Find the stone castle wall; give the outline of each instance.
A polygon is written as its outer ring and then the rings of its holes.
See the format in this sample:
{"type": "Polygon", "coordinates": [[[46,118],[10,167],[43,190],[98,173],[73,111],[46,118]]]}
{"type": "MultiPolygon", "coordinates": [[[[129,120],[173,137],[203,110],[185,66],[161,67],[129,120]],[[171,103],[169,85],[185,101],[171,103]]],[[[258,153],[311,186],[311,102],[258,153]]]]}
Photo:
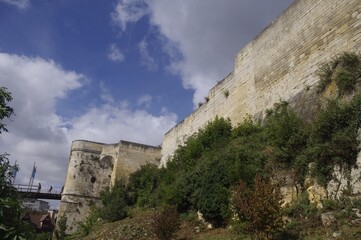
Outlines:
{"type": "Polygon", "coordinates": [[[144,164],[151,163],[159,166],[160,156],[160,148],[156,147],[123,141],[116,144],[108,144],[98,143],[82,140],[75,140],[72,144],[69,160],[68,170],[60,205],[59,214],[59,219],[65,214],[67,218],[68,233],[72,233],[76,231],[78,222],[83,221],[87,216],[91,207],[100,204],[100,200],[99,196],[101,191],[113,184],[116,179],[121,177],[125,179],[133,172],[137,170],[144,164]]]}
{"type": "Polygon", "coordinates": [[[59,211],[59,218],[65,214],[68,218],[69,233],[76,231],[76,223],[85,219],[91,206],[99,203],[99,192],[113,183],[117,177],[126,177],[148,162],[159,164],[160,158],[163,165],[167,162],[179,145],[183,144],[188,137],[195,133],[209,121],[213,120],[217,116],[230,118],[233,125],[240,123],[248,113],[257,118],[262,118],[265,110],[272,107],[274,103],[283,100],[291,100],[297,105],[304,90],[316,84],[318,80],[315,73],[322,62],[329,60],[337,54],[347,51],[361,52],[361,0],[296,0],[286,11],[237,54],[233,71],[210,90],[206,102],[176,126],[165,134],[161,149],[156,147],[122,141],[116,144],[105,144],[79,140],[73,142],[70,154],[68,172],[59,211]]]}
{"type": "Polygon", "coordinates": [[[330,59],[336,55],[345,51],[361,52],[361,2],[357,0],[297,0],[280,16],[237,54],[235,61],[235,70],[210,90],[206,102],[176,126],[165,134],[162,146],[162,164],[165,164],[168,159],[185,140],[208,122],[218,116],[227,118],[229,117],[234,125],[241,122],[247,114],[257,117],[262,117],[265,109],[272,107],[274,103],[283,100],[290,100],[305,89],[315,84],[318,80],[315,73],[321,63],[330,59]]]}

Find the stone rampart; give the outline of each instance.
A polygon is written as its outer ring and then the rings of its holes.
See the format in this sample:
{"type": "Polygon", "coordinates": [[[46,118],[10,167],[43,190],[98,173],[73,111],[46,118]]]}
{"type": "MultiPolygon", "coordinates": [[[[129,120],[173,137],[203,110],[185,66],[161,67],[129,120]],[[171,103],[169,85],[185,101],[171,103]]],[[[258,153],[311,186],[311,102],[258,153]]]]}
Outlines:
{"type": "Polygon", "coordinates": [[[176,126],[165,134],[162,146],[162,164],[164,164],[179,146],[183,144],[185,140],[208,122],[217,116],[230,118],[234,125],[240,123],[247,114],[257,117],[262,117],[266,108],[271,108],[275,102],[282,100],[290,100],[305,89],[315,84],[318,80],[315,73],[321,63],[345,51],[361,52],[361,2],[357,0],[297,0],[280,16],[237,54],[235,61],[235,70],[210,90],[206,102],[176,126]]]}
{"type": "Polygon", "coordinates": [[[116,144],[109,144],[97,143],[84,140],[75,140],[72,144],[69,160],[68,170],[60,205],[59,214],[59,219],[65,214],[67,218],[68,233],[72,233],[76,231],[78,222],[83,221],[87,216],[91,207],[100,204],[100,192],[106,188],[111,186],[117,178],[127,179],[132,172],[134,172],[142,166],[148,163],[159,165],[160,159],[160,148],[131,142],[121,141],[116,144]]]}
{"type": "Polygon", "coordinates": [[[112,185],[117,177],[126,178],[140,167],[148,162],[155,164],[166,163],[178,146],[183,144],[188,137],[195,133],[207,123],[217,116],[231,119],[233,125],[240,123],[244,118],[248,114],[256,118],[262,118],[266,109],[271,108],[273,104],[281,100],[291,101],[300,108],[311,101],[298,101],[304,94],[305,90],[316,84],[318,80],[315,74],[321,63],[329,60],[337,54],[347,51],[361,52],[361,4],[360,0],[296,0],[288,9],[237,54],[233,71],[211,89],[204,103],[196,110],[176,126],[166,133],[161,148],[123,141],[115,144],[106,144],[80,140],[74,141],[70,153],[68,173],[66,179],[59,212],[59,218],[65,214],[68,218],[68,228],[70,234],[76,230],[76,223],[85,219],[91,206],[99,203],[99,194],[101,190],[112,185]]]}

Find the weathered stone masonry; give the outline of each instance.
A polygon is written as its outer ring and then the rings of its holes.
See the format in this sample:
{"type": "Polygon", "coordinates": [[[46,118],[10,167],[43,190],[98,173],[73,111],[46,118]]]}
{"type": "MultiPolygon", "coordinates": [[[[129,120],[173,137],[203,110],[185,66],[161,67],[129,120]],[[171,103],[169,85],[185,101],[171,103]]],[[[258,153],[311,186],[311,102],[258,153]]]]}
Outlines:
{"type": "Polygon", "coordinates": [[[272,107],[274,103],[283,100],[288,101],[306,88],[315,84],[318,80],[315,73],[321,63],[345,51],[361,52],[361,1],[357,0],[297,0],[288,9],[237,54],[235,61],[235,69],[209,92],[206,102],[189,116],[165,134],[162,146],[162,163],[165,163],[179,145],[183,144],[185,139],[218,115],[225,118],[229,117],[234,125],[241,122],[247,114],[261,117],[266,109],[272,107]]]}
{"type": "Polygon", "coordinates": [[[83,220],[88,214],[91,207],[100,203],[99,192],[114,183],[115,179],[120,177],[127,178],[133,172],[146,163],[150,163],[158,165],[160,160],[160,148],[146,145],[122,141],[116,144],[106,144],[93,142],[82,140],[73,141],[70,153],[68,171],[63,191],[59,213],[59,217],[65,214],[68,219],[68,232],[71,233],[75,231],[77,227],[77,222],[83,220]]]}
{"type": "MultiPolygon", "coordinates": [[[[266,108],[271,108],[275,102],[282,100],[291,101],[296,101],[305,89],[316,84],[318,80],[315,73],[322,62],[327,61],[338,54],[347,51],[361,52],[361,0],[296,0],[288,9],[237,54],[233,71],[209,91],[206,102],[180,123],[165,134],[161,150],[160,148],[122,141],[116,144],[104,144],[80,140],[73,142],[70,155],[68,173],[61,202],[59,215],[66,214],[68,219],[69,232],[74,232],[76,228],[76,222],[82,220],[87,216],[90,206],[99,202],[99,193],[104,187],[109,186],[117,177],[122,176],[126,177],[148,161],[155,164],[167,162],[179,145],[183,144],[186,139],[217,116],[230,118],[234,125],[240,123],[247,114],[261,118],[266,108]]],[[[361,168],[361,154],[357,160],[361,168]]]]}

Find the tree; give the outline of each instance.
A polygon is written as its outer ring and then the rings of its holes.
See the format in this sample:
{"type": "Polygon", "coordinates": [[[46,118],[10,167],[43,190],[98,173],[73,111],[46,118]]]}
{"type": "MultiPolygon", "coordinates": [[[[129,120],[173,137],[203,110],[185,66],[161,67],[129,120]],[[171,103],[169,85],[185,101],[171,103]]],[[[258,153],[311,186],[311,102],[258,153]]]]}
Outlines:
{"type": "Polygon", "coordinates": [[[4,87],[0,87],[0,135],[3,131],[7,132],[6,124],[4,122],[3,124],[3,119],[8,118],[14,113],[14,109],[9,106],[8,105],[9,102],[12,101],[12,96],[10,92],[4,87]]]}
{"type": "Polygon", "coordinates": [[[145,165],[144,165],[137,171],[130,175],[128,184],[127,189],[127,193],[129,197],[129,204],[135,204],[140,207],[153,207],[156,205],[156,201],[155,192],[159,184],[160,180],[160,171],[156,165],[150,163],[145,165]]]}
{"type": "MultiPolygon", "coordinates": [[[[12,186],[12,182],[14,175],[14,171],[18,170],[18,166],[11,166],[10,162],[8,158],[9,154],[5,153],[0,155],[0,239],[29,239],[29,237],[32,233],[28,225],[20,220],[21,211],[21,207],[20,199],[16,191],[12,186]]],[[[7,132],[6,124],[2,122],[5,118],[9,118],[13,113],[13,108],[7,105],[12,99],[11,93],[4,87],[0,87],[0,132],[7,132]]]]}

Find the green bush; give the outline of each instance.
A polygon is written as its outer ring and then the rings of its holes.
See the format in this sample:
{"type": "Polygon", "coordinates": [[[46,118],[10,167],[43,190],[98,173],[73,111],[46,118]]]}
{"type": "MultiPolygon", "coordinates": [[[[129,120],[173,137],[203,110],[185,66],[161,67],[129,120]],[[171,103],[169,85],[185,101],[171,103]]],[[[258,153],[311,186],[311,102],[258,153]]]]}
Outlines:
{"type": "Polygon", "coordinates": [[[294,201],[288,206],[283,210],[283,211],[285,215],[294,219],[307,219],[313,216],[319,216],[320,214],[319,210],[316,205],[317,204],[311,204],[308,198],[308,196],[307,192],[303,192],[299,197],[299,198],[294,201]]]}
{"type": "Polygon", "coordinates": [[[157,190],[160,180],[160,176],[158,167],[153,164],[148,164],[143,166],[137,171],[130,175],[128,184],[127,189],[127,193],[129,197],[130,204],[136,204],[137,206],[142,208],[147,207],[155,207],[157,204],[155,196],[155,191],[157,190]]]}
{"type": "Polygon", "coordinates": [[[215,149],[219,149],[227,145],[231,137],[232,129],[231,123],[229,119],[220,118],[216,117],[214,121],[210,122],[202,129],[201,129],[195,134],[187,139],[184,145],[179,147],[175,152],[174,156],[168,164],[166,168],[177,170],[181,169],[186,171],[192,169],[196,163],[196,162],[204,153],[208,151],[212,151],[215,149]]]}
{"type": "Polygon", "coordinates": [[[65,240],[68,235],[66,234],[67,228],[67,219],[66,215],[64,215],[60,217],[58,221],[56,231],[55,229],[54,235],[56,240],[65,240]]]}
{"type": "MultiPolygon", "coordinates": [[[[246,117],[244,121],[233,129],[229,120],[217,118],[188,139],[185,144],[177,149],[173,158],[167,163],[167,167],[159,169],[150,165],[145,166],[130,176],[128,187],[123,186],[119,199],[121,198],[120,209],[125,209],[125,203],[134,207],[145,208],[174,205],[180,213],[184,214],[188,212],[201,211],[206,220],[218,226],[228,224],[231,215],[229,208],[232,190],[241,180],[251,191],[245,193],[244,197],[255,197],[251,190],[256,187],[255,177],[259,174],[259,179],[267,179],[281,169],[294,173],[295,186],[301,186],[300,191],[304,190],[304,183],[305,177],[309,171],[308,167],[310,162],[315,162],[315,167],[312,172],[320,183],[324,185],[332,178],[332,174],[335,164],[339,165],[347,172],[354,166],[358,150],[357,129],[361,127],[361,96],[356,94],[350,102],[338,100],[330,101],[324,109],[318,112],[312,123],[305,123],[290,107],[286,102],[277,103],[268,113],[262,125],[253,122],[250,116],[246,117]]],[[[296,206],[291,206],[289,214],[313,214],[313,207],[307,203],[296,206]]],[[[345,67],[348,60],[345,56],[344,59],[331,62],[322,72],[332,71],[329,77],[332,82],[335,69],[340,66],[345,67]]],[[[244,215],[246,226],[250,221],[251,216],[244,215]]],[[[269,184],[263,180],[256,180],[264,185],[269,184]]]]}
{"type": "Polygon", "coordinates": [[[69,239],[78,239],[82,237],[88,236],[93,230],[97,223],[100,218],[101,218],[100,213],[96,208],[92,208],[89,215],[88,215],[86,219],[81,222],[78,222],[78,228],[76,232],[77,233],[72,234],[71,238],[69,239]]]}
{"type": "MultiPolygon", "coordinates": [[[[226,159],[218,159],[214,156],[222,155],[224,147],[226,148],[231,139],[232,129],[230,121],[222,118],[217,118],[212,122],[208,123],[205,128],[200,130],[193,136],[186,141],[185,145],[179,148],[176,152],[171,162],[167,163],[167,169],[160,169],[160,180],[159,188],[154,192],[159,198],[159,204],[163,205],[170,204],[175,204],[179,210],[183,212],[189,210],[202,208],[200,202],[211,205],[211,201],[219,200],[224,197],[224,191],[218,192],[223,196],[215,197],[216,192],[212,192],[212,187],[215,179],[219,180],[217,184],[220,184],[219,189],[227,190],[230,184],[227,169],[226,159]]],[[[205,214],[211,220],[222,218],[223,214],[220,212],[224,204],[221,207],[216,204],[212,204],[218,209],[211,209],[205,214]]]]}
{"type": "Polygon", "coordinates": [[[319,68],[316,73],[318,76],[320,80],[317,87],[317,92],[320,93],[324,91],[329,84],[331,84],[332,80],[332,77],[334,69],[337,67],[337,63],[334,59],[333,61],[323,63],[319,68]]]}
{"type": "Polygon", "coordinates": [[[276,165],[276,167],[287,168],[294,167],[294,162],[296,161],[296,157],[304,150],[307,144],[308,133],[305,129],[305,124],[288,105],[288,103],[283,101],[274,105],[274,109],[268,110],[264,128],[269,146],[268,156],[276,165]]]}
{"type": "Polygon", "coordinates": [[[9,92],[7,88],[3,87],[0,86],[0,135],[2,132],[6,132],[9,130],[6,128],[6,124],[2,121],[5,120],[3,119],[10,118],[10,116],[14,114],[14,112],[13,108],[9,106],[9,102],[10,102],[13,100],[11,92],[9,92]]]}
{"type": "Polygon", "coordinates": [[[317,72],[320,79],[318,87],[318,92],[323,92],[327,86],[333,82],[335,82],[338,89],[338,93],[340,96],[352,93],[356,88],[356,84],[360,81],[361,73],[361,60],[360,56],[354,53],[349,52],[345,52],[329,62],[323,64],[317,72]]]}
{"type": "Polygon", "coordinates": [[[38,233],[36,234],[34,239],[37,240],[50,240],[52,235],[52,233],[50,232],[45,232],[43,233],[38,233]]]}
{"type": "Polygon", "coordinates": [[[241,137],[247,137],[260,132],[262,131],[262,128],[260,124],[255,124],[252,119],[250,115],[247,115],[244,119],[242,123],[238,124],[237,127],[233,129],[232,133],[232,137],[234,138],[241,137]]]}
{"type": "Polygon", "coordinates": [[[334,166],[337,165],[347,172],[355,165],[359,148],[358,130],[361,126],[360,121],[361,107],[361,97],[357,94],[350,103],[343,103],[339,100],[331,100],[325,108],[320,111],[312,127],[312,131],[310,137],[308,149],[310,159],[314,159],[316,166],[313,170],[313,174],[317,177],[319,183],[326,185],[332,178],[332,174],[334,166]]]}
{"type": "Polygon", "coordinates": [[[97,210],[101,219],[108,221],[115,221],[123,219],[127,216],[127,196],[126,187],[124,181],[120,179],[117,179],[112,187],[113,188],[107,188],[100,193],[100,198],[102,203],[102,207],[97,210]]]}

